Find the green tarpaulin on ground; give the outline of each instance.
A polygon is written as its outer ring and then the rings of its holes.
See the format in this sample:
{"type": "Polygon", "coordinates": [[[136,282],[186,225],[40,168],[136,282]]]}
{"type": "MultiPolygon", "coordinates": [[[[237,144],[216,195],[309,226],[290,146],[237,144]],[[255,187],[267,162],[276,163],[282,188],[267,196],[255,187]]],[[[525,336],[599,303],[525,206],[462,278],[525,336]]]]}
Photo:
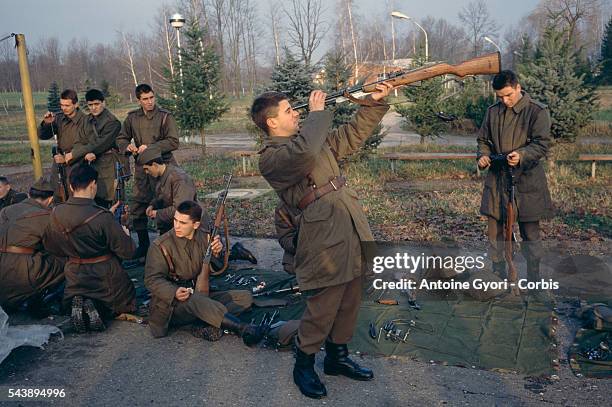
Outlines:
{"type": "MultiPolygon", "coordinates": [[[[511,371],[529,375],[549,375],[554,373],[553,361],[557,356],[553,343],[555,325],[551,306],[537,301],[532,301],[509,296],[504,299],[496,299],[486,302],[475,301],[450,293],[443,299],[432,296],[418,300],[421,310],[415,310],[409,307],[406,300],[399,296],[395,297],[401,304],[396,306],[382,305],[374,302],[379,293],[375,291],[370,297],[364,296],[357,329],[350,350],[373,355],[388,356],[392,355],[413,357],[422,361],[432,361],[452,365],[511,371]],[[382,337],[379,342],[369,337],[369,323],[374,322],[378,331],[385,321],[395,319],[414,320],[414,326],[398,325],[404,335],[408,327],[410,331],[405,343],[393,342],[382,337]]],[[[278,307],[280,320],[299,319],[304,309],[304,302],[297,296],[290,305],[278,307]]],[[[253,275],[269,284],[287,278],[286,274],[277,272],[247,269],[238,272],[247,276],[253,275]]],[[[259,321],[264,313],[273,308],[256,308],[243,315],[242,319],[259,321]]],[[[211,284],[220,289],[235,289],[240,288],[226,284],[224,276],[211,279],[211,284]]],[[[392,294],[386,294],[384,298],[393,298],[392,294]]]]}

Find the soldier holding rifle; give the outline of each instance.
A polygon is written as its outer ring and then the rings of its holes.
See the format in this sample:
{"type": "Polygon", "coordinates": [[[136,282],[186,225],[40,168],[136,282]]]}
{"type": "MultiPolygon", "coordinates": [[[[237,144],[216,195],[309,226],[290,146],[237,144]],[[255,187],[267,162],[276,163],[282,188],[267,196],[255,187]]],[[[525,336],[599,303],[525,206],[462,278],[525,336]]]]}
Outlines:
{"type": "Polygon", "coordinates": [[[492,84],[499,101],[488,109],[478,136],[478,164],[481,169],[491,167],[485,181],[480,210],[482,214],[488,217],[488,239],[490,243],[494,272],[503,278],[507,277],[504,256],[504,223],[507,219],[509,199],[511,189],[508,184],[514,178],[515,201],[511,203],[518,221],[521,238],[527,243],[522,245],[522,250],[527,262],[527,272],[530,279],[539,278],[539,267],[542,254],[539,221],[552,215],[552,205],[545,174],[541,159],[545,157],[549,149],[551,120],[546,106],[534,100],[523,90],[514,71],[505,70],[494,77],[492,84]],[[505,159],[501,166],[492,161],[491,156],[503,154],[505,159]]]}
{"type": "MultiPolygon", "coordinates": [[[[85,121],[85,114],[79,110],[77,92],[71,89],[65,89],[60,96],[60,107],[62,112],[56,115],[51,112],[47,112],[44,116],[39,128],[38,133],[40,139],[47,140],[57,136],[57,147],[52,167],[52,174],[59,174],[57,166],[66,166],[66,164],[71,164],[73,146],[78,137],[79,132],[85,121]]],[[[61,187],[58,183],[54,198],[56,202],[61,202],[69,197],[65,197],[63,200],[59,197],[64,194],[60,191],[61,187]]]]}

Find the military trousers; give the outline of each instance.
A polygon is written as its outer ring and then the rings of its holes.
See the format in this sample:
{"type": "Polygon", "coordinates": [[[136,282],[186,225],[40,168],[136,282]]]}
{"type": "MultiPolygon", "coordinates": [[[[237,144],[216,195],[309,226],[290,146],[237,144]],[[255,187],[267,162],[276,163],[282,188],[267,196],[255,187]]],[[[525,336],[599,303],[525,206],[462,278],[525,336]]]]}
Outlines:
{"type": "Polygon", "coordinates": [[[347,344],[352,338],[358,315],[362,298],[363,277],[361,276],[346,283],[315,290],[310,290],[304,293],[306,300],[306,308],[300,322],[298,333],[298,346],[305,354],[315,354],[327,338],[334,344],[347,344]]]}
{"type": "Polygon", "coordinates": [[[231,290],[227,291],[210,292],[210,297],[199,292],[195,292],[185,301],[177,301],[170,322],[174,326],[192,323],[198,320],[205,322],[216,327],[220,327],[224,316],[227,313],[238,315],[251,307],[253,300],[252,295],[249,291],[243,290],[231,290]]]}
{"type": "Polygon", "coordinates": [[[16,307],[22,302],[42,293],[46,290],[53,289],[64,281],[64,269],[65,259],[55,256],[38,253],[33,256],[29,255],[6,253],[0,253],[0,287],[0,306],[16,307]]]}
{"type": "MultiPolygon", "coordinates": [[[[540,230],[539,221],[533,222],[518,222],[520,234],[522,239],[521,250],[528,263],[538,261],[543,255],[543,250],[540,238],[540,230]]],[[[497,220],[488,216],[488,229],[487,233],[490,247],[489,251],[492,262],[501,262],[505,260],[504,253],[504,247],[505,238],[504,234],[505,226],[505,222],[497,220]]]]}

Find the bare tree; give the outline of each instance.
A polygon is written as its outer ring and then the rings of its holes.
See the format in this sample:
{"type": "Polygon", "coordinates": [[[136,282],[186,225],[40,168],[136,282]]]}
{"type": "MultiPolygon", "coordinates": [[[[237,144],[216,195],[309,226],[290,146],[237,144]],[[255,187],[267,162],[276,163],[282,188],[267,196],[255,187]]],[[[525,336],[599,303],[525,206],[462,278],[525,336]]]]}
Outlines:
{"type": "Polygon", "coordinates": [[[281,61],[280,48],[281,50],[280,37],[281,24],[280,13],[280,2],[269,2],[269,10],[270,26],[272,31],[272,35],[274,43],[274,48],[275,54],[274,59],[276,65],[280,65],[281,61]]]}
{"type": "Polygon", "coordinates": [[[483,48],[483,36],[494,36],[497,34],[498,28],[497,24],[491,16],[484,0],[479,0],[471,2],[460,11],[458,16],[461,22],[465,24],[469,36],[469,40],[472,46],[473,56],[477,56],[483,48]]]}
{"type": "Polygon", "coordinates": [[[357,53],[358,55],[357,48],[357,41],[353,21],[353,11],[352,13],[353,5],[353,0],[344,0],[347,12],[352,45],[354,58],[354,77],[356,81],[359,77],[359,63],[357,53]]]}
{"type": "Polygon", "coordinates": [[[321,42],[329,27],[323,20],[323,11],[322,0],[291,0],[288,7],[284,7],[283,10],[288,19],[288,32],[289,41],[301,54],[302,58],[306,65],[311,65],[314,52],[319,47],[321,42]]]}
{"type": "Polygon", "coordinates": [[[123,31],[119,30],[118,32],[120,39],[122,50],[122,59],[128,70],[133,80],[134,86],[137,86],[139,82],[137,78],[134,57],[134,48],[129,38],[128,39],[129,35],[123,31]]]}

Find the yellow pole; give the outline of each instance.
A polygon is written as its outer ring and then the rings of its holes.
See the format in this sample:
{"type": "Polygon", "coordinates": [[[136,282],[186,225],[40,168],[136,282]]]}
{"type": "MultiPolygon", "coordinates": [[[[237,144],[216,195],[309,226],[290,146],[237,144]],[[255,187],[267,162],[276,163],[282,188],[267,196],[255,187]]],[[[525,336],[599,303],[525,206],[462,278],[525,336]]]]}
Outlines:
{"type": "Polygon", "coordinates": [[[34,175],[35,180],[42,176],[42,167],[41,156],[35,119],[34,105],[31,86],[29,70],[27,59],[25,36],[22,34],[16,34],[16,43],[18,54],[19,67],[22,89],[28,134],[29,139],[31,144],[34,175]]]}

